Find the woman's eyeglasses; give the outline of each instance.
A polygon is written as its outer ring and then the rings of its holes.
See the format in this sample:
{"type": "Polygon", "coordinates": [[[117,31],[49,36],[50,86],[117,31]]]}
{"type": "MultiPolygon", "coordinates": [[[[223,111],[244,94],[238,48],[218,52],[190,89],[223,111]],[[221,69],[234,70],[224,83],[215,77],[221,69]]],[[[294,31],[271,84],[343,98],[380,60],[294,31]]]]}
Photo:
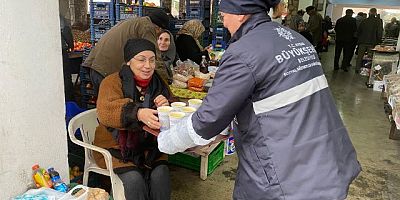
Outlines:
{"type": "Polygon", "coordinates": [[[156,62],[156,58],[154,56],[147,59],[145,56],[135,56],[137,57],[133,57],[133,58],[142,64],[145,64],[148,60],[149,64],[154,65],[156,62]]]}

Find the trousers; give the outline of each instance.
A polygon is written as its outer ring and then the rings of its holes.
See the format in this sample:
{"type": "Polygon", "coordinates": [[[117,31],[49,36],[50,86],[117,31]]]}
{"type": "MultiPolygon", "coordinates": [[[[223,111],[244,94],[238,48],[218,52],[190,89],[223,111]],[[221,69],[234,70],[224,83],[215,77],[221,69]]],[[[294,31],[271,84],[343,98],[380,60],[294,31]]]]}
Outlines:
{"type": "Polygon", "coordinates": [[[123,173],[118,175],[122,181],[124,186],[126,200],[169,200],[171,192],[170,185],[170,179],[169,170],[167,165],[161,164],[152,169],[147,181],[145,177],[141,172],[134,170],[123,173]]]}

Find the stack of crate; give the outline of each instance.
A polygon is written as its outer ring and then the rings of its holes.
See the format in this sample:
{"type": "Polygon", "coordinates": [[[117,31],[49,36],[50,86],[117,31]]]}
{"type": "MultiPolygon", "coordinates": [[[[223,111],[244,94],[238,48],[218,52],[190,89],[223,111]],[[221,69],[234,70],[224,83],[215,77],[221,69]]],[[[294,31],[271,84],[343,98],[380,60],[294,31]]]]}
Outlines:
{"type": "MultiPolygon", "coordinates": [[[[115,25],[115,4],[114,0],[112,0],[109,2],[95,2],[92,0],[90,0],[90,28],[91,42],[93,47],[98,42],[103,35],[115,25]]],[[[81,104],[82,107],[88,109],[96,107],[96,97],[90,77],[90,69],[81,65],[79,74],[80,80],[81,104]]],[[[85,61],[90,52],[91,48],[85,48],[83,56],[83,62],[85,61]]]]}
{"type": "Polygon", "coordinates": [[[116,7],[115,5],[116,11],[116,23],[120,22],[121,21],[126,19],[138,17],[139,15],[139,6],[133,5],[129,5],[121,3],[116,3],[116,7]]]}
{"type": "MultiPolygon", "coordinates": [[[[93,85],[90,78],[90,69],[81,65],[79,74],[80,80],[81,103],[82,108],[90,109],[96,107],[96,98],[94,92],[93,85]]],[[[83,58],[82,59],[84,63],[89,54],[91,49],[86,47],[84,50],[83,54],[83,58]]]]}
{"type": "Polygon", "coordinates": [[[90,27],[91,37],[92,47],[115,23],[114,10],[114,1],[106,2],[93,2],[93,0],[91,0],[90,3],[90,27]]]}
{"type": "Polygon", "coordinates": [[[202,46],[206,46],[211,43],[210,42],[211,39],[210,34],[210,20],[211,22],[210,16],[211,8],[211,4],[210,0],[186,0],[186,10],[187,18],[190,19],[197,19],[201,20],[205,28],[205,32],[203,34],[202,46]]]}
{"type": "Polygon", "coordinates": [[[218,24],[220,25],[216,25],[213,29],[214,29],[213,38],[212,42],[213,50],[222,50],[227,48],[227,42],[228,32],[226,28],[224,28],[222,24],[218,24]]]}
{"type": "Polygon", "coordinates": [[[212,22],[213,32],[212,45],[214,50],[222,50],[227,48],[227,44],[229,39],[229,33],[227,29],[223,26],[223,21],[222,23],[221,17],[219,13],[219,6],[220,0],[215,0],[213,1],[212,22]]]}
{"type": "Polygon", "coordinates": [[[214,27],[218,24],[222,24],[223,23],[219,12],[219,8],[220,0],[213,0],[212,9],[212,15],[211,22],[211,26],[214,27]]]}
{"type": "Polygon", "coordinates": [[[156,7],[152,7],[137,5],[130,5],[122,3],[118,3],[118,1],[115,5],[116,21],[116,23],[126,19],[138,17],[143,16],[147,16],[151,13],[157,10],[163,9],[164,8],[156,7]]]}

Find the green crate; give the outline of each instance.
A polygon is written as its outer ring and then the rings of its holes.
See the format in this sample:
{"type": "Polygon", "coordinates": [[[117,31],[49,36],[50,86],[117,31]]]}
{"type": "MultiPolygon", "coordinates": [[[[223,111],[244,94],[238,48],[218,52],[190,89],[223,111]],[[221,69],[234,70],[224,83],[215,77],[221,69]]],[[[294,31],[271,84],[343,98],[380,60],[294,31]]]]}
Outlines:
{"type": "MultiPolygon", "coordinates": [[[[201,156],[197,155],[195,156],[182,153],[176,153],[178,154],[170,155],[168,160],[170,164],[171,164],[197,171],[200,171],[201,161],[201,156]]],[[[220,142],[220,144],[209,154],[208,159],[208,164],[207,175],[209,175],[214,172],[218,165],[222,163],[224,156],[224,142],[220,142]]]]}

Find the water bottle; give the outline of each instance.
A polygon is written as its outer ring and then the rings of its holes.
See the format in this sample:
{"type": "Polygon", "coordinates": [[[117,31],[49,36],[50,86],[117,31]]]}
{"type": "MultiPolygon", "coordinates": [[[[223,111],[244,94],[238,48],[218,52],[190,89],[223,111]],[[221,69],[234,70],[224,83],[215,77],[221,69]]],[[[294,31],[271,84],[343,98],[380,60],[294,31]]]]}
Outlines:
{"type": "Polygon", "coordinates": [[[53,186],[55,190],[62,192],[67,192],[68,190],[68,186],[62,181],[58,172],[53,169],[55,168],[49,168],[48,171],[51,178],[52,183],[53,181],[53,186]]]}
{"type": "Polygon", "coordinates": [[[208,72],[208,61],[206,60],[206,56],[204,55],[203,54],[202,59],[200,66],[200,72],[204,73],[205,74],[209,73],[208,72]]]}
{"type": "Polygon", "coordinates": [[[52,182],[49,175],[46,171],[45,169],[39,168],[41,167],[37,164],[35,164],[32,168],[33,171],[32,176],[37,188],[43,187],[50,188],[53,186],[52,182]]]}

